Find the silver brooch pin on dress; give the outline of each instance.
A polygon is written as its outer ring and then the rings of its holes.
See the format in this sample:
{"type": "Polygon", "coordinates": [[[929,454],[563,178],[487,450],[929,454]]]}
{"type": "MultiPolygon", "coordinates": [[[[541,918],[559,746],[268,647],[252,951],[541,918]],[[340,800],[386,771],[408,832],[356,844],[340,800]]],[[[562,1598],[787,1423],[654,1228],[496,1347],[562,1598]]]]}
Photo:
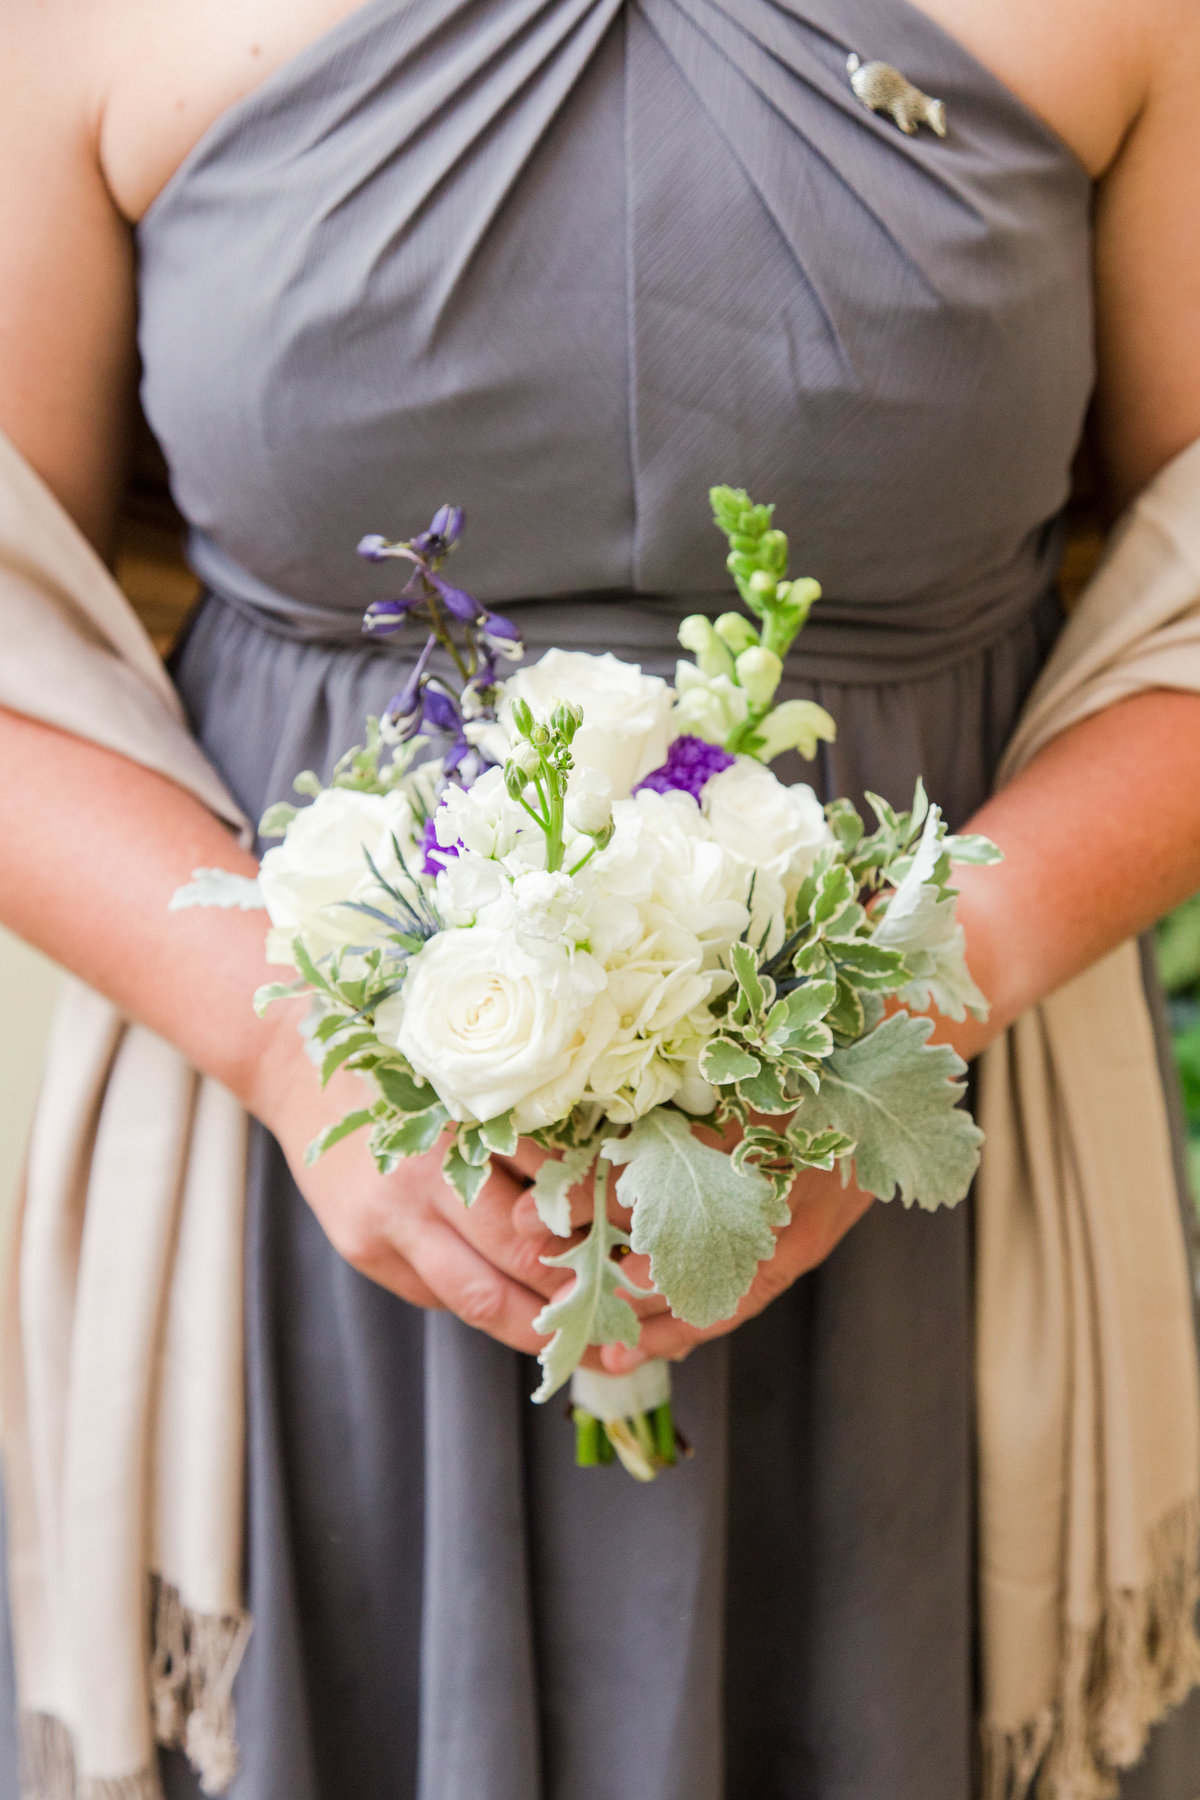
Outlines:
{"type": "Polygon", "coordinates": [[[907,135],[915,135],[920,125],[925,124],[940,137],[945,137],[947,129],[945,104],[942,100],[929,97],[892,65],[878,60],[863,63],[857,54],[851,53],[846,62],[853,92],[869,110],[890,115],[896,125],[907,135]]]}

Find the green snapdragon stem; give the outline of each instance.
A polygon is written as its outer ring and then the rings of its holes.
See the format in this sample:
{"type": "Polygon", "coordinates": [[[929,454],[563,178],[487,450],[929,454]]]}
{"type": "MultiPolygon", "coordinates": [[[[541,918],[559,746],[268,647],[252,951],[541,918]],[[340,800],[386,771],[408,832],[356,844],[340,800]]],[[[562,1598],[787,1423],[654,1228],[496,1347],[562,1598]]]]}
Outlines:
{"type": "Polygon", "coordinates": [[[673,1466],[677,1459],[675,1430],[671,1402],[667,1401],[650,1415],[658,1458],[667,1467],[673,1466]]]}

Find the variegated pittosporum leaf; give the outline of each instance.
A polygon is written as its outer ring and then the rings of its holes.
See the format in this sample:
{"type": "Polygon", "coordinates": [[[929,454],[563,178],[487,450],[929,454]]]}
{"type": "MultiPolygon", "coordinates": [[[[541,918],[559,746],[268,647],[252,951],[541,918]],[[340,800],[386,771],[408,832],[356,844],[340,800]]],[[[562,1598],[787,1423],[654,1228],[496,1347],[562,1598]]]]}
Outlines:
{"type": "Polygon", "coordinates": [[[658,1107],[637,1120],[625,1136],[602,1145],[602,1155],[624,1167],[617,1185],[618,1197],[633,1213],[630,1241],[635,1252],[649,1254],[653,1283],[677,1317],[702,1327],[731,1316],[752,1283],[758,1264],[775,1252],[773,1228],[787,1224],[790,1210],[773,1183],[753,1167],[737,1167],[728,1155],[700,1141],[682,1115],[668,1107],[658,1107]]]}
{"type": "MultiPolygon", "coordinates": [[[[902,1002],[920,1012],[935,1007],[951,1019],[962,1020],[969,1009],[978,1019],[987,1017],[988,1003],[967,970],[964,933],[957,921],[954,891],[946,886],[949,864],[938,807],[930,807],[922,836],[901,879],[886,904],[873,933],[873,946],[901,954],[911,979],[898,991],[902,1002]]],[[[989,860],[982,852],[978,860],[989,860]]]]}
{"type": "Polygon", "coordinates": [[[933,1021],[900,1012],[888,1018],[866,1037],[833,1053],[824,1068],[819,1093],[803,1097],[794,1120],[795,1127],[813,1133],[836,1131],[852,1142],[856,1180],[863,1189],[886,1201],[898,1191],[903,1203],[931,1210],[957,1203],[965,1196],[978,1165],[983,1134],[962,1107],[964,1063],[949,1046],[928,1044],[933,1021]]]}

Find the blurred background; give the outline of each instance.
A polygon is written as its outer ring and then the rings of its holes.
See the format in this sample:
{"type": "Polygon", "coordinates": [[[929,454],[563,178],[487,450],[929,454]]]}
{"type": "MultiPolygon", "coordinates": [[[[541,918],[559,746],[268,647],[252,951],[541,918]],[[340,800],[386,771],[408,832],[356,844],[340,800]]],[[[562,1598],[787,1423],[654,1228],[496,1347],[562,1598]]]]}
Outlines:
{"type": "MultiPolygon", "coordinates": [[[[144,431],[125,505],[114,572],[162,653],[166,654],[196,596],[198,586],[182,559],[182,525],[170,501],[163,467],[149,433],[144,431]]],[[[59,976],[55,966],[0,929],[0,1227],[6,1219],[19,1172],[59,976]]],[[[1188,1121],[1191,1185],[1200,1212],[1200,894],[1160,924],[1157,934],[1158,959],[1168,994],[1174,1045],[1188,1121]]],[[[1071,605],[1095,567],[1104,535],[1095,489],[1085,457],[1080,460],[1070,518],[1070,533],[1062,580],[1064,599],[1071,605]]]]}

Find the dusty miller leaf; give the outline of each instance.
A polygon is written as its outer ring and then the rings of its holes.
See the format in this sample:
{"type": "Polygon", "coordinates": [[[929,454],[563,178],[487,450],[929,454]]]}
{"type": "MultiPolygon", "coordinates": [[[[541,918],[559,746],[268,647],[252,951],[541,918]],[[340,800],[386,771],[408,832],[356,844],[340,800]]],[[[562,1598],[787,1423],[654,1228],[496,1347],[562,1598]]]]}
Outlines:
{"type": "Polygon", "coordinates": [[[227,909],[256,910],[265,908],[257,880],[220,868],[201,868],[192,871],[192,881],[176,890],[170,897],[167,910],[172,912],[193,907],[215,907],[227,909]]]}
{"type": "Polygon", "coordinates": [[[972,977],[966,961],[965,933],[961,924],[956,924],[949,940],[928,951],[912,956],[913,979],[898,992],[901,1003],[919,1013],[935,1008],[950,1019],[962,1021],[969,1010],[977,1019],[985,1020],[990,1012],[989,1002],[972,977]]]}
{"type": "Polygon", "coordinates": [[[641,1327],[630,1303],[617,1292],[618,1286],[639,1292],[621,1279],[620,1265],[611,1259],[612,1248],[630,1242],[624,1232],[607,1218],[603,1195],[598,1195],[598,1209],[587,1238],[558,1256],[541,1258],[548,1267],[569,1269],[576,1278],[561,1296],[549,1302],[534,1321],[535,1331],[554,1334],[539,1356],[544,1376],[532,1399],[539,1404],[549,1399],[570,1377],[590,1344],[618,1343],[635,1347],[641,1327]]]}
{"type": "Polygon", "coordinates": [[[860,1186],[881,1199],[890,1199],[898,1188],[903,1203],[930,1210],[957,1203],[966,1193],[978,1165],[983,1134],[959,1103],[965,1091],[959,1079],[966,1067],[949,1046],[927,1044],[933,1021],[897,1012],[859,1041],[835,1052],[824,1067],[819,1093],[802,1098],[794,1123],[805,1132],[839,1131],[854,1142],[855,1173],[860,1186]]]}
{"type": "Polygon", "coordinates": [[[679,1113],[659,1106],[637,1120],[624,1138],[603,1144],[602,1155],[625,1166],[616,1188],[621,1202],[633,1210],[631,1243],[635,1251],[650,1255],[652,1280],[677,1317],[701,1328],[731,1315],[753,1281],[758,1264],[775,1253],[772,1227],[787,1224],[789,1209],[764,1176],[752,1169],[737,1170],[728,1155],[702,1142],[679,1113]]]}
{"type": "Polygon", "coordinates": [[[596,1159],[597,1149],[594,1145],[566,1149],[561,1156],[548,1157],[538,1170],[532,1185],[532,1194],[540,1220],[553,1235],[568,1238],[572,1231],[569,1194],[571,1189],[584,1180],[596,1159]]]}

